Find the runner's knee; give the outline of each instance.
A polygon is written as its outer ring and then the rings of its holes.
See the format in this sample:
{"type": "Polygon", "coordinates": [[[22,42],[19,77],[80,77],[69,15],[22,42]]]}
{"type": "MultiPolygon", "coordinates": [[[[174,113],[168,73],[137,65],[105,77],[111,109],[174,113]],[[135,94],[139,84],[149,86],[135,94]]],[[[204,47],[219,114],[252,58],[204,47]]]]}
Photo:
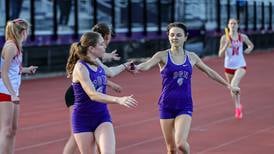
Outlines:
{"type": "Polygon", "coordinates": [[[98,149],[100,150],[100,154],[115,154],[115,147],[110,147],[106,148],[98,149]]]}
{"type": "Polygon", "coordinates": [[[167,145],[167,153],[170,154],[176,154],[176,146],[174,145],[167,145]]]}
{"type": "Polygon", "coordinates": [[[181,151],[188,152],[189,150],[189,146],[188,142],[183,140],[184,141],[180,141],[176,142],[176,146],[178,150],[179,149],[181,151]]]}
{"type": "Polygon", "coordinates": [[[4,137],[8,138],[13,137],[15,136],[17,128],[7,127],[3,127],[1,131],[1,133],[4,137]]]}
{"type": "Polygon", "coordinates": [[[115,151],[113,150],[106,149],[104,150],[100,150],[100,153],[103,154],[115,154],[115,151]]]}

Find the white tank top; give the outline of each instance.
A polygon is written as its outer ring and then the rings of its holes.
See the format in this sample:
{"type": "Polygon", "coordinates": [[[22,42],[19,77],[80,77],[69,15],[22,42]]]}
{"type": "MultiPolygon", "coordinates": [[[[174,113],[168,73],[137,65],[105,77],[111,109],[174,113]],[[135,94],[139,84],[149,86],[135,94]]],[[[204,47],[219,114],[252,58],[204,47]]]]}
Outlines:
{"type": "MultiPolygon", "coordinates": [[[[8,70],[8,76],[10,80],[12,88],[16,93],[18,97],[19,95],[19,90],[21,83],[21,79],[22,57],[22,53],[17,46],[18,51],[16,56],[13,58],[11,62],[10,67],[8,70]]],[[[10,95],[10,94],[3,81],[1,77],[0,80],[0,93],[2,93],[10,95]]],[[[1,55],[1,66],[0,64],[1,70],[5,61],[1,55]]],[[[11,41],[7,41],[9,42],[6,42],[3,48],[4,49],[6,45],[10,43],[15,43],[11,41]]]]}
{"type": "Polygon", "coordinates": [[[239,40],[233,40],[230,35],[229,38],[231,42],[231,46],[226,49],[225,56],[224,67],[227,68],[232,69],[236,69],[247,66],[246,65],[246,63],[243,53],[243,42],[241,34],[239,32],[238,39],[239,40]]]}

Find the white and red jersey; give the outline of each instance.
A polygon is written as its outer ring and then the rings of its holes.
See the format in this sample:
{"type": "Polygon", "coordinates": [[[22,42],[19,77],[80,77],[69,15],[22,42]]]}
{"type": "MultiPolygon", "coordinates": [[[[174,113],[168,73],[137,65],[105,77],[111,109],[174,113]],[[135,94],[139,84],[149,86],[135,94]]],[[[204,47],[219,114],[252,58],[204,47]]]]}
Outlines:
{"type": "MultiPolygon", "coordinates": [[[[22,57],[22,52],[20,51],[18,47],[17,46],[18,52],[17,50],[17,55],[11,60],[10,67],[8,70],[8,76],[10,80],[13,89],[16,93],[18,97],[19,95],[19,90],[21,83],[21,79],[22,57]]],[[[3,81],[1,77],[0,80],[0,93],[6,94],[10,95],[10,94],[3,81]]],[[[1,55],[1,70],[2,68],[5,60],[1,55]]],[[[11,43],[15,43],[12,41],[7,41],[4,46],[3,48],[5,48],[6,45],[11,43]]]]}
{"type": "Polygon", "coordinates": [[[227,68],[232,69],[236,69],[247,66],[246,65],[246,62],[243,54],[243,39],[240,33],[238,34],[238,38],[237,40],[233,40],[230,35],[229,37],[230,41],[230,45],[229,46],[226,50],[225,54],[224,67],[227,68]]]}

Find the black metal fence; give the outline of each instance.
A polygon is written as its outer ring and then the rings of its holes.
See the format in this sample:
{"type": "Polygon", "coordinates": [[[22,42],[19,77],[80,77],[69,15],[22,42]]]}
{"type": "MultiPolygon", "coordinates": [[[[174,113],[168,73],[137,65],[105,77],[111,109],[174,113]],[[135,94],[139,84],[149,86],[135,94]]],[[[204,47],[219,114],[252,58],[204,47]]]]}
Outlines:
{"type": "Polygon", "coordinates": [[[239,0],[235,2],[237,3],[231,3],[231,0],[226,0],[226,3],[225,1],[217,0],[216,6],[217,10],[217,19],[216,17],[217,25],[217,31],[221,31],[224,25],[221,23],[227,23],[228,19],[232,17],[233,17],[239,20],[241,29],[245,31],[269,30],[271,31],[272,30],[273,18],[273,13],[272,11],[273,5],[271,1],[265,1],[267,2],[261,1],[258,2],[256,1],[239,0]],[[234,10],[234,12],[233,13],[230,11],[234,10]]]}
{"type": "Polygon", "coordinates": [[[227,22],[229,18],[237,18],[240,22],[240,31],[248,34],[255,45],[255,49],[262,48],[273,48],[274,41],[272,8],[274,0],[181,0],[2,0],[0,3],[0,49],[4,43],[4,29],[6,21],[19,17],[29,20],[31,24],[31,36],[25,45],[26,49],[24,55],[24,65],[35,64],[40,66],[39,70],[43,70],[47,71],[64,69],[69,46],[73,42],[78,40],[80,35],[86,31],[90,31],[91,27],[98,22],[105,22],[111,24],[113,31],[117,34],[110,45],[110,49],[118,49],[119,54],[125,59],[135,57],[149,56],[153,54],[152,50],[157,51],[168,47],[167,37],[165,31],[167,24],[174,21],[182,21],[187,25],[190,33],[189,39],[186,45],[187,49],[194,51],[201,56],[211,54],[216,54],[218,51],[220,36],[224,33],[223,29],[227,26],[227,22]],[[21,4],[20,8],[13,4],[21,4]]]}
{"type": "Polygon", "coordinates": [[[79,37],[79,34],[90,30],[92,26],[98,22],[104,22],[111,23],[114,32],[118,33],[116,40],[121,41],[131,39],[147,38],[150,32],[158,34],[147,39],[155,39],[162,38],[163,33],[167,24],[174,21],[183,21],[188,25],[190,32],[194,36],[205,35],[215,35],[216,33],[222,33],[222,29],[227,25],[227,20],[232,17],[236,18],[240,20],[240,29],[248,33],[258,33],[265,32],[272,33],[273,25],[272,0],[249,1],[245,0],[179,0],[89,0],[1,0],[2,11],[0,9],[0,14],[2,18],[0,26],[0,35],[1,37],[0,46],[3,46],[3,39],[5,23],[9,20],[18,17],[27,18],[31,24],[31,36],[28,45],[66,44],[79,37]]]}

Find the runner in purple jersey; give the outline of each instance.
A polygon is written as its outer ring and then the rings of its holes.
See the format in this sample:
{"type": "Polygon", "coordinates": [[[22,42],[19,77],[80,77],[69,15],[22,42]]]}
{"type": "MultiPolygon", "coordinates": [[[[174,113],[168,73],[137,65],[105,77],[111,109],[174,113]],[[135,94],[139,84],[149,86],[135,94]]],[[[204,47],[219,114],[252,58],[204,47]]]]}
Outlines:
{"type": "MultiPolygon", "coordinates": [[[[112,37],[112,32],[110,27],[105,23],[97,23],[92,29],[92,31],[100,33],[104,40],[105,45],[107,48],[109,44],[112,37]]],[[[72,132],[63,150],[63,154],[75,154],[77,150],[77,145],[72,132]]],[[[65,96],[65,101],[70,113],[70,117],[73,110],[74,98],[73,88],[71,84],[66,91],[65,96]]],[[[104,55],[102,59],[103,63],[105,61],[117,60],[120,60],[120,58],[116,52],[118,51],[116,50],[115,50],[110,53],[104,53],[104,55]]],[[[121,86],[109,80],[107,80],[107,86],[109,87],[116,92],[121,92],[122,88],[121,86]]],[[[66,77],[71,78],[69,75],[66,77]]]]}
{"type": "Polygon", "coordinates": [[[135,107],[137,102],[132,96],[117,97],[108,95],[105,94],[106,82],[107,82],[106,75],[112,77],[117,75],[126,69],[130,67],[130,62],[114,67],[108,67],[103,64],[97,58],[102,57],[105,52],[105,45],[102,36],[96,32],[87,32],[82,35],[80,42],[72,44],[68,63],[67,71],[72,78],[75,101],[74,108],[72,114],[72,129],[76,142],[81,153],[90,153],[94,152],[95,143],[97,144],[99,153],[115,153],[115,137],[110,115],[107,108],[106,104],[119,104],[128,107],[135,107]]]}
{"type": "Polygon", "coordinates": [[[147,61],[140,64],[136,66],[136,72],[141,71],[146,71],[150,69],[154,66],[158,64],[160,68],[160,72],[162,77],[162,91],[159,100],[160,123],[163,135],[165,139],[168,154],[174,154],[180,151],[186,154],[190,154],[190,147],[187,141],[192,119],[193,106],[191,90],[191,86],[192,70],[193,66],[195,66],[214,80],[225,86],[230,90],[236,93],[239,91],[239,87],[231,87],[229,83],[224,80],[220,75],[210,68],[193,52],[186,51],[184,48],[184,44],[187,39],[188,34],[186,26],[182,23],[178,22],[168,24],[167,31],[171,47],[171,48],[166,50],[157,52],[154,56],[147,61]]]}

